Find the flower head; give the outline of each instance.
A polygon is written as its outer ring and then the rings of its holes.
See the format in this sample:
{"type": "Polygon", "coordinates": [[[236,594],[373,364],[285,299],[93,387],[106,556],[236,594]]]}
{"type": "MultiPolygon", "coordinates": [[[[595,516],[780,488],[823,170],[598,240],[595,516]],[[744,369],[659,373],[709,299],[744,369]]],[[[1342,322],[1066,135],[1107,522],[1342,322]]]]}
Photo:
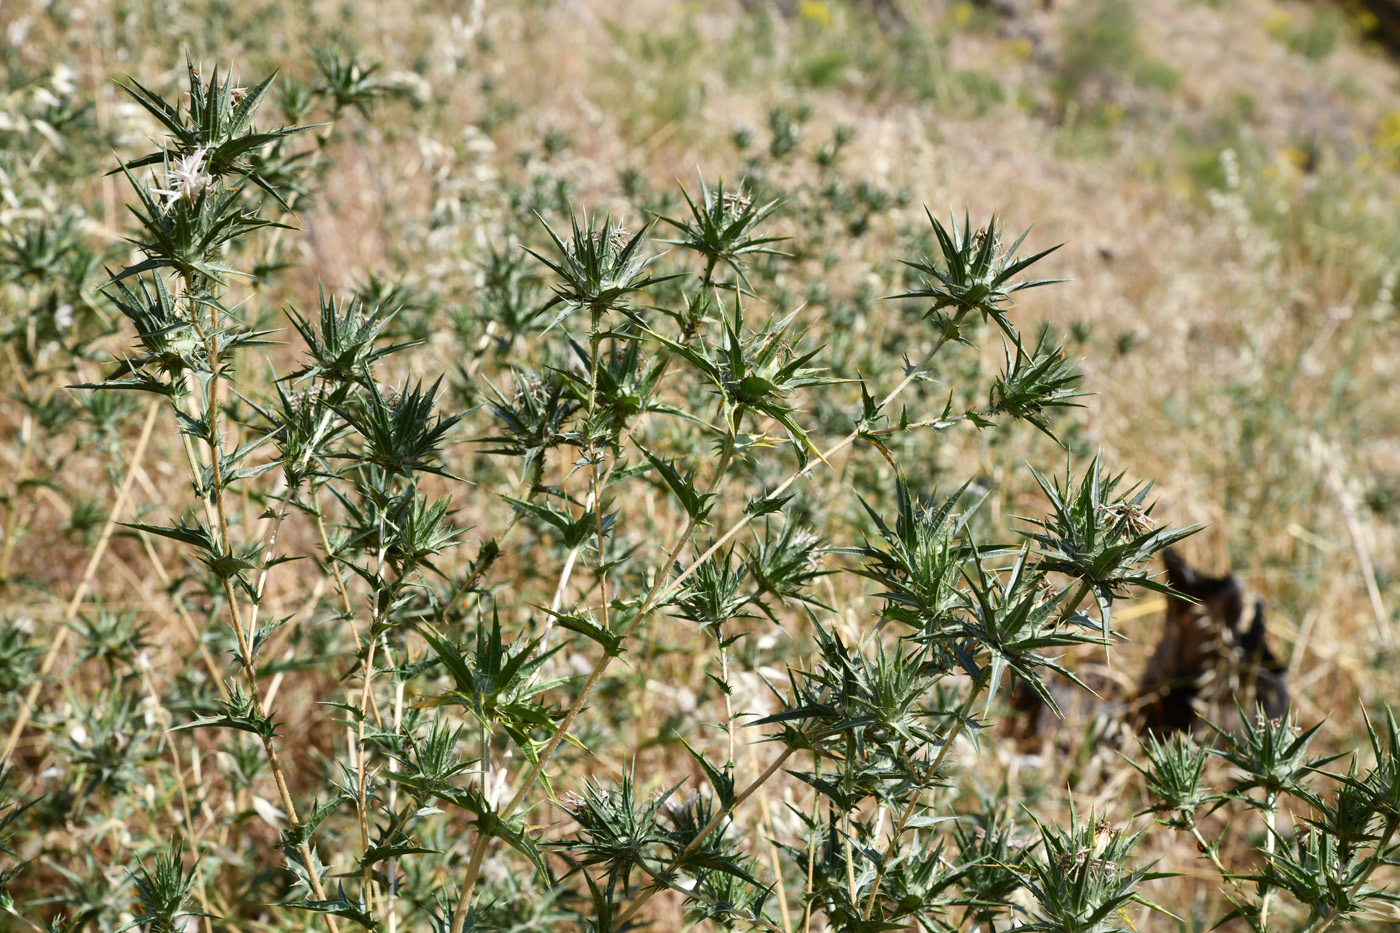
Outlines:
{"type": "Polygon", "coordinates": [[[167,189],[152,189],[154,194],[162,195],[168,199],[165,206],[166,211],[183,197],[192,202],[205,191],[212,189],[216,184],[216,177],[203,172],[203,162],[208,151],[208,147],[200,147],[184,156],[166,162],[166,179],[167,189]]]}

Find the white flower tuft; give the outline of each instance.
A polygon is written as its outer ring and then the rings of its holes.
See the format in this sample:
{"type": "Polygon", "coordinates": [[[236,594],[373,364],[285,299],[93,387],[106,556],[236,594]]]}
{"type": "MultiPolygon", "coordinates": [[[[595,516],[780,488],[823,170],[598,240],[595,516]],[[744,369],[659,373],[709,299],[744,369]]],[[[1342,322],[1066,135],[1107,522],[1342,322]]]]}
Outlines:
{"type": "Polygon", "coordinates": [[[208,151],[207,147],[200,147],[189,154],[171,161],[166,170],[166,179],[167,189],[152,189],[153,193],[169,198],[165,206],[167,211],[180,199],[185,198],[192,202],[202,193],[213,188],[216,184],[216,178],[203,172],[203,161],[208,151]]]}

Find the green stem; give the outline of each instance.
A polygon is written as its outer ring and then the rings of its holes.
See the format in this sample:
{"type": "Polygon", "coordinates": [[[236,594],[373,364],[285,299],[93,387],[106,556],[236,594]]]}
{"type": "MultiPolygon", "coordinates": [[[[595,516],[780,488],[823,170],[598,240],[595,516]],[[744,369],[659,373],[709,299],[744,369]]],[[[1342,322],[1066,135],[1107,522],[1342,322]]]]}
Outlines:
{"type": "MultiPolygon", "coordinates": [[[[376,631],[380,618],[381,607],[392,605],[393,597],[386,599],[381,596],[380,587],[387,588],[383,577],[385,558],[385,524],[382,512],[379,518],[379,546],[377,550],[375,576],[378,584],[372,594],[374,602],[362,669],[362,687],[359,706],[359,719],[356,737],[356,763],[357,767],[356,808],[362,848],[365,852],[369,850],[367,765],[366,736],[366,725],[372,692],[373,660],[379,637],[376,631]]],[[[367,864],[362,869],[362,896],[366,910],[370,910],[371,896],[374,889],[372,866],[367,864]]]]}
{"type": "MultiPolygon", "coordinates": [[[[602,622],[604,629],[610,629],[610,608],[608,591],[602,494],[602,460],[605,448],[590,451],[592,462],[591,478],[593,503],[602,622]]],[[[596,306],[592,309],[592,326],[590,338],[591,372],[589,421],[593,426],[593,431],[597,429],[596,419],[598,403],[598,378],[602,337],[600,327],[604,308],[596,306]]]]}
{"type": "MultiPolygon", "coordinates": [[[[208,417],[213,507],[217,519],[218,545],[225,556],[232,556],[227,513],[224,503],[222,468],[222,447],[219,429],[219,359],[217,343],[200,324],[197,315],[192,315],[193,325],[204,346],[212,373],[205,396],[208,417]]],[[[253,658],[250,634],[245,631],[232,576],[222,576],[222,581],[228,607],[239,646],[241,664],[255,714],[260,721],[268,719],[253,658]]],[[[284,812],[292,826],[300,828],[301,822],[287,784],[284,770],[271,735],[262,735],[261,739],[284,812]]],[[[317,873],[314,855],[307,841],[302,841],[297,847],[306,868],[309,886],[317,900],[325,900],[326,896],[317,873]]],[[[325,920],[332,933],[338,933],[338,925],[332,915],[324,914],[325,920]]],[[[187,444],[187,452],[192,454],[194,450],[187,444]]]]}
{"type": "MultiPolygon", "coordinates": [[[[809,933],[811,924],[814,899],[812,897],[814,890],[817,833],[812,828],[808,834],[805,898],[803,913],[803,932],[809,933]]],[[[812,803],[812,820],[811,824],[814,828],[819,817],[821,796],[814,795],[812,803]]],[[[821,780],[823,759],[820,755],[815,755],[814,770],[817,779],[821,780]]]]}
{"type": "MultiPolygon", "coordinates": [[[[353,608],[343,576],[333,555],[324,518],[324,512],[319,501],[319,492],[320,484],[313,484],[311,491],[311,504],[320,541],[333,575],[337,590],[340,595],[347,618],[353,614],[353,608]]],[[[356,648],[360,648],[358,633],[351,625],[352,634],[356,640],[356,648]]]]}
{"type": "Polygon", "coordinates": [[[725,726],[728,738],[728,756],[726,770],[732,770],[736,765],[735,742],[736,723],[732,705],[731,686],[729,680],[729,654],[720,628],[716,627],[716,634],[719,641],[719,658],[721,666],[721,680],[723,684],[723,695],[726,719],[725,726]]]}
{"type": "Polygon", "coordinates": [[[1200,850],[1211,862],[1224,879],[1229,882],[1238,890],[1243,892],[1244,888],[1240,881],[1232,872],[1228,871],[1220,860],[1215,847],[1206,841],[1195,822],[1193,814],[1187,811],[1181,811],[1187,823],[1188,829],[1197,842],[1200,850]]]}
{"type": "MultiPolygon", "coordinates": [[[[842,821],[844,825],[843,842],[848,890],[847,895],[852,904],[858,903],[859,895],[855,878],[854,855],[852,848],[852,839],[854,835],[852,823],[852,813],[849,809],[842,813],[842,821]]],[[[842,782],[844,793],[850,793],[852,775],[855,768],[855,743],[853,731],[847,731],[845,736],[844,771],[842,782]]]]}
{"type": "Polygon", "coordinates": [[[602,621],[603,628],[608,631],[611,627],[610,614],[610,603],[608,589],[603,509],[601,452],[598,452],[594,459],[591,477],[597,559],[602,621]]]}
{"type": "MultiPolygon", "coordinates": [[[[1266,833],[1264,849],[1267,864],[1272,861],[1275,850],[1275,829],[1277,796],[1275,792],[1271,790],[1266,793],[1264,812],[1266,827],[1266,833]]],[[[1271,898],[1273,891],[1273,886],[1268,886],[1263,892],[1260,911],[1260,927],[1266,929],[1271,898]]]]}

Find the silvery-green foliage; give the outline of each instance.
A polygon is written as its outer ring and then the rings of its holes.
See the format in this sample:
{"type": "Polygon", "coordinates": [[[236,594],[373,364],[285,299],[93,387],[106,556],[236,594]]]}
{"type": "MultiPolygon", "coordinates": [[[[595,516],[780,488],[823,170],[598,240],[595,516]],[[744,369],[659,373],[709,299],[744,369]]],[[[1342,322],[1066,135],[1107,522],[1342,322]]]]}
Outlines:
{"type": "Polygon", "coordinates": [[[1400,854],[1400,813],[1396,793],[1400,786],[1400,732],[1393,711],[1386,709],[1380,728],[1367,717],[1371,764],[1363,771],[1354,753],[1345,774],[1329,773],[1322,768],[1342,756],[1310,757],[1307,750],[1324,723],[1302,730],[1294,716],[1270,721],[1260,707],[1252,718],[1240,710],[1241,730],[1235,734],[1210,726],[1220,739],[1215,747],[1202,747],[1185,738],[1143,742],[1147,765],[1133,765],[1145,774],[1155,803],[1148,811],[1168,814],[1163,824],[1191,832],[1224,881],[1234,884],[1233,909],[1226,919],[1240,919],[1256,932],[1272,929],[1268,920],[1272,895],[1283,892],[1307,909],[1306,930],[1319,930],[1358,919],[1373,903],[1400,904],[1400,897],[1378,881],[1378,874],[1395,865],[1400,854]],[[1215,808],[1230,805],[1260,813],[1266,823],[1262,866],[1251,869],[1224,864],[1219,840],[1204,839],[1195,818],[1209,802],[1215,808]],[[1229,763],[1236,778],[1228,789],[1214,791],[1204,778],[1205,757],[1215,756],[1229,763]],[[1313,815],[1286,828],[1277,825],[1277,816],[1290,801],[1313,815]]]}
{"type": "MultiPolygon", "coordinates": [[[[1029,819],[990,793],[964,804],[970,761],[988,743],[995,700],[1020,683],[1056,711],[1051,677],[1076,678],[1064,650],[1113,643],[1113,604],[1136,586],[1163,591],[1150,569],[1154,555],[1190,531],[1158,527],[1147,494],[1090,454],[1055,476],[1024,470],[1049,505],[1001,527],[975,477],[936,485],[909,452],[915,439],[964,429],[1017,440],[1020,421],[1058,443],[1081,394],[1078,367],[1044,329],[1033,343],[1012,297],[1053,281],[1021,277],[1056,248],[1017,257],[1026,235],[1005,246],[998,219],[905,231],[912,279],[884,310],[904,323],[867,347],[838,330],[878,307],[873,284],[838,300],[811,260],[835,238],[858,237],[910,195],[842,174],[851,131],[841,129],[814,156],[821,185],[783,190],[783,170],[800,158],[811,111],[773,108],[763,147],[744,129],[750,179],[658,194],[630,174],[627,195],[651,210],[635,233],[569,203],[570,180],[544,171],[490,193],[504,217],[470,258],[481,279],[460,304],[424,290],[415,271],[366,271],[349,297],[328,288],[286,307],[287,328],[247,299],[281,274],[295,219],[318,189],[330,128],[261,124],[270,99],[296,124],[318,113],[373,122],[392,89],[375,65],[344,49],[315,54],[315,79],[246,85],[186,63],[188,93],[168,96],[129,78],[122,86],[164,133],[155,150],[118,163],[131,197],[133,255],[113,259],[100,295],[127,338],[82,405],[95,424],[117,418],[120,398],[149,398],[165,410],[170,449],[184,455],[188,497],[121,526],[146,551],[177,548],[187,558],[168,591],[197,634],[205,670],[161,672],[173,686],[157,697],[144,656],[152,637],[141,618],[101,607],[77,616],[75,663],[104,669],[108,683],[44,723],[70,794],[39,802],[0,797],[0,881],[30,871],[9,841],[19,828],[103,811],[160,826],[178,799],[186,835],[130,847],[118,877],[89,854],[57,866],[67,918],[99,929],[177,930],[189,925],[462,930],[635,929],[662,891],[682,900],[686,917],[722,928],[1123,930],[1157,874],[1133,852],[1142,837],[1072,813],[1067,828],[1029,819]],[[635,725],[659,653],[697,652],[705,694],[662,714],[663,735],[635,725]],[[229,845],[188,832],[202,803],[179,770],[192,751],[238,804],[229,845]],[[275,610],[267,580],[286,563],[315,588],[303,609],[275,610]],[[289,741],[286,695],[315,696],[313,749],[289,741]],[[806,484],[832,466],[840,468],[852,519],[806,484]],[[1003,369],[987,378],[971,352],[986,332],[1002,341],[1003,369]],[[662,743],[684,764],[667,782],[638,763],[662,743]],[[763,714],[737,705],[745,682],[767,689],[763,714]],[[829,343],[806,297],[838,319],[829,343]],[[654,249],[657,222],[671,227],[670,252],[654,249]],[[289,340],[300,363],[267,362],[289,340]]],[[[1318,729],[1257,719],[1208,749],[1184,739],[1147,743],[1145,773],[1165,823],[1200,835],[1195,819],[1210,806],[1239,806],[1265,818],[1268,844],[1256,875],[1237,875],[1237,915],[1266,930],[1271,891],[1306,907],[1314,932],[1391,896],[1375,879],[1395,861],[1400,786],[1395,719],[1370,732],[1375,762],[1325,777],[1307,747],[1318,729]],[[1202,783],[1211,757],[1244,775],[1222,794],[1202,783]],[[1277,826],[1283,796],[1312,807],[1307,827],[1277,826]]],[[[5,233],[6,278],[44,291],[56,272],[91,279],[95,264],[66,219],[5,233]]],[[[0,628],[0,687],[26,689],[39,648],[19,627],[0,628]]],[[[59,425],[73,408],[39,396],[25,402],[40,424],[59,425]]],[[[569,146],[555,133],[542,146],[548,160],[569,146]]]]}

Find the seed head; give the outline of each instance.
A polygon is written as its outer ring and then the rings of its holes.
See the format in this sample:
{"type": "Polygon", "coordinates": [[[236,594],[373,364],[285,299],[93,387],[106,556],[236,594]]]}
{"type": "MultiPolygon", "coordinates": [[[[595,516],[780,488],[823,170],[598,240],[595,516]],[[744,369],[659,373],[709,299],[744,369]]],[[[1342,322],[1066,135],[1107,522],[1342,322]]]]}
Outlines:
{"type": "Polygon", "coordinates": [[[1118,502],[1103,506],[1103,511],[1106,517],[1115,524],[1120,524],[1134,535],[1144,535],[1153,531],[1156,527],[1156,522],[1141,505],[1124,502],[1118,502]]]}
{"type": "Polygon", "coordinates": [[[727,193],[723,196],[723,203],[727,212],[733,215],[739,215],[745,213],[752,207],[753,201],[751,197],[745,195],[741,192],[727,193]]]}

